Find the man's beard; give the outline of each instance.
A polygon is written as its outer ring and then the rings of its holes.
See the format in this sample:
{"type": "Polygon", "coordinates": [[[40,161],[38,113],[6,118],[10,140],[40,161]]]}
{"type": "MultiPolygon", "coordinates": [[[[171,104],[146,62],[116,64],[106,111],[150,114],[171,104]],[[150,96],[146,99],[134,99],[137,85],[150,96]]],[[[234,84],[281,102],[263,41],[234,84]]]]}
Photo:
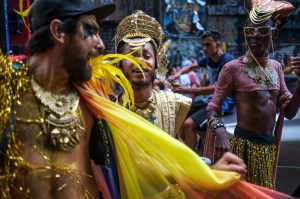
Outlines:
{"type": "MultiPolygon", "coordinates": [[[[145,81],[144,79],[136,81],[134,81],[130,80],[130,81],[132,85],[133,89],[139,89],[147,87],[150,85],[152,85],[155,79],[155,73],[151,73],[151,78],[149,80],[145,81]]],[[[126,75],[125,75],[128,80],[130,78],[126,75]]]]}
{"type": "Polygon", "coordinates": [[[83,52],[83,50],[80,51],[76,41],[73,40],[73,42],[71,41],[67,51],[65,51],[64,56],[64,66],[65,68],[68,72],[70,76],[70,80],[76,82],[85,82],[89,80],[90,80],[92,74],[91,73],[91,69],[92,68],[88,67],[88,62],[86,53],[83,52]]]}

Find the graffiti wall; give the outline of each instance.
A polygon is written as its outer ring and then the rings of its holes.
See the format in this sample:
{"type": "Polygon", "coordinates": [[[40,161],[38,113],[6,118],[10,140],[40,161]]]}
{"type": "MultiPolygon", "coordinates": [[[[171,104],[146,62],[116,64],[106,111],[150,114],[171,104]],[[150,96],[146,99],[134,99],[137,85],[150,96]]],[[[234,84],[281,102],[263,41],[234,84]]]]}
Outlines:
{"type": "Polygon", "coordinates": [[[300,29],[300,3],[299,1],[295,1],[292,3],[298,7],[296,11],[290,19],[288,23],[281,29],[279,33],[279,37],[274,40],[274,52],[272,55],[275,59],[280,60],[290,56],[300,56],[300,33],[299,35],[300,29]]]}
{"type": "Polygon", "coordinates": [[[189,59],[189,60],[193,58],[196,59],[204,57],[204,54],[202,50],[201,39],[198,37],[193,37],[195,38],[189,37],[182,37],[184,38],[171,39],[171,43],[168,51],[167,52],[168,57],[170,61],[169,64],[169,69],[178,66],[182,66],[184,61],[189,59]]]}
{"type": "MultiPolygon", "coordinates": [[[[205,0],[205,6],[199,9],[192,10],[198,12],[199,20],[204,30],[216,30],[222,34],[223,40],[222,49],[237,57],[245,53],[246,49],[244,42],[243,28],[246,20],[246,17],[244,9],[243,1],[231,0],[205,0]]],[[[280,30],[279,37],[273,40],[274,46],[269,55],[279,61],[289,56],[300,56],[300,0],[291,0],[289,1],[298,8],[286,25],[280,30]]],[[[166,32],[172,40],[172,44],[169,51],[177,51],[178,46],[181,53],[181,59],[183,60],[189,57],[199,57],[203,56],[200,34],[204,31],[192,32],[190,30],[189,35],[186,34],[182,37],[180,30],[177,37],[171,34],[167,28],[166,32]]],[[[182,5],[190,8],[193,6],[187,6],[188,2],[194,5],[196,1],[186,1],[175,0],[167,2],[172,2],[173,10],[172,12],[174,12],[175,5],[182,5]]],[[[175,16],[180,19],[185,19],[181,13],[179,8],[177,8],[175,16]]],[[[180,23],[174,19],[174,24],[179,23],[178,28],[180,23]]],[[[165,12],[169,15],[171,9],[165,12]]],[[[173,56],[173,52],[168,54],[173,56]]]]}
{"type": "MultiPolygon", "coordinates": [[[[101,22],[101,36],[104,41],[106,45],[106,52],[109,53],[114,52],[114,48],[113,37],[115,34],[115,30],[119,21],[130,14],[135,10],[142,10],[152,16],[158,18],[159,14],[158,4],[160,0],[153,1],[141,0],[94,0],[95,5],[101,5],[105,4],[112,3],[116,4],[116,10],[113,15],[109,16],[101,22]]],[[[30,7],[30,4],[34,1],[26,0],[8,0],[8,14],[10,46],[13,51],[17,54],[28,54],[25,45],[30,36],[30,33],[26,27],[28,23],[27,16],[23,19],[20,15],[15,12],[15,10],[20,12],[24,11],[30,7]]],[[[1,41],[5,39],[1,39],[1,41]]]]}
{"type": "Polygon", "coordinates": [[[101,4],[101,5],[110,3],[114,3],[116,6],[116,11],[109,17],[104,21],[119,21],[123,19],[125,17],[131,14],[133,11],[138,10],[142,10],[148,14],[152,16],[155,16],[156,14],[156,9],[158,2],[158,1],[137,0],[136,0],[95,0],[95,4],[101,4]]]}
{"type": "Polygon", "coordinates": [[[116,11],[110,16],[101,22],[100,25],[101,32],[100,35],[106,47],[105,49],[105,53],[113,53],[115,52],[114,45],[114,37],[118,23],[125,17],[131,14],[132,14],[133,11],[137,10],[141,10],[154,17],[158,19],[159,17],[159,8],[158,10],[160,0],[151,1],[143,0],[97,0],[97,3],[100,4],[114,3],[116,6],[116,11]]]}
{"type": "Polygon", "coordinates": [[[196,1],[176,0],[166,0],[165,3],[166,3],[166,7],[164,15],[164,28],[166,33],[170,35],[175,34],[173,35],[189,36],[189,35],[193,36],[198,35],[203,31],[203,27],[200,21],[199,14],[204,12],[205,10],[205,5],[206,5],[205,1],[200,0],[196,1]]]}
{"type": "MultiPolygon", "coordinates": [[[[190,57],[202,57],[203,55],[200,35],[206,30],[217,30],[222,34],[223,38],[222,48],[236,57],[244,53],[246,49],[244,43],[243,28],[246,19],[243,5],[243,1],[231,0],[156,0],[152,1],[142,0],[95,0],[95,4],[100,4],[115,3],[117,7],[115,13],[101,22],[101,36],[106,46],[106,52],[110,53],[114,51],[114,47],[113,38],[118,22],[135,10],[142,10],[160,21],[166,33],[166,39],[171,39],[171,44],[169,48],[170,57],[174,57],[173,49],[178,53],[181,60],[187,59],[190,57]]],[[[290,20],[279,33],[279,37],[274,42],[274,53],[271,53],[275,59],[280,60],[288,56],[300,56],[300,0],[288,0],[298,8],[290,20]]],[[[25,47],[25,43],[30,35],[26,28],[23,20],[12,11],[9,16],[10,26],[10,38],[12,46],[20,53],[26,53],[25,47]]],[[[20,11],[20,2],[23,2],[23,9],[27,9],[32,1],[28,0],[21,0],[17,1],[8,0],[8,9],[20,11]]]]}
{"type": "Polygon", "coordinates": [[[204,31],[213,30],[220,32],[223,38],[222,47],[223,50],[237,56],[238,54],[238,19],[236,16],[237,12],[241,12],[237,1],[224,1],[223,3],[215,4],[215,2],[203,1],[201,5],[199,1],[187,1],[173,0],[166,10],[164,22],[164,26],[167,37],[171,38],[172,44],[170,47],[170,67],[173,67],[173,57],[174,51],[178,53],[178,47],[181,54],[181,58],[182,62],[187,59],[204,57],[202,49],[201,36],[204,31]],[[194,24],[195,20],[193,13],[197,12],[197,21],[201,28],[197,29],[197,25],[194,24]],[[186,27],[185,31],[180,27],[186,27]],[[178,8],[180,4],[181,8],[178,8]],[[185,9],[185,12],[181,11],[185,9]],[[188,10],[184,8],[189,8],[188,10]]]}

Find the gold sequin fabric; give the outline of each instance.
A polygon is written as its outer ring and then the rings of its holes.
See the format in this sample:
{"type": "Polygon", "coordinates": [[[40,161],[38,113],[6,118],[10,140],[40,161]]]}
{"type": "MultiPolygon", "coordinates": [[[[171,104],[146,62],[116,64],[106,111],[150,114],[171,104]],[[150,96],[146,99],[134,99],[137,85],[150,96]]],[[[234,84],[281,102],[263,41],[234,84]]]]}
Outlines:
{"type": "MultiPolygon", "coordinates": [[[[21,198],[31,198],[31,182],[35,187],[41,187],[40,192],[49,192],[50,190],[58,194],[63,190],[75,190],[81,194],[85,198],[93,198],[93,197],[87,184],[94,182],[93,177],[88,173],[83,172],[76,169],[66,160],[61,158],[67,152],[60,152],[51,145],[51,141],[44,131],[45,127],[45,119],[43,116],[43,107],[36,97],[32,89],[27,65],[21,62],[12,62],[9,56],[0,55],[0,94],[1,98],[0,105],[0,149],[1,147],[0,156],[1,160],[0,165],[0,199],[21,198]],[[55,186],[50,184],[55,182],[55,186]]],[[[74,158],[77,151],[73,150],[74,158]]],[[[84,131],[81,128],[81,137],[84,131]]]]}
{"type": "MultiPolygon", "coordinates": [[[[7,157],[0,174],[0,198],[11,198],[11,193],[15,193],[18,192],[18,195],[26,198],[25,196],[30,194],[31,190],[27,183],[26,178],[30,178],[36,182],[39,181],[41,189],[49,190],[50,189],[57,192],[74,187],[85,195],[85,198],[93,198],[85,184],[86,179],[91,179],[94,177],[89,174],[76,170],[67,162],[61,160],[57,157],[62,153],[51,144],[50,136],[44,132],[45,119],[44,118],[43,107],[36,98],[34,93],[32,90],[28,89],[27,93],[20,98],[21,105],[16,105],[16,118],[17,124],[14,132],[6,150],[4,156],[7,157]],[[48,183],[49,179],[53,179],[56,183],[55,187],[50,188],[48,183]],[[36,161],[40,162],[39,164],[33,163],[33,156],[36,161]]],[[[70,154],[72,151],[68,151],[70,154]]]]}
{"type": "Polygon", "coordinates": [[[236,136],[234,136],[231,141],[232,152],[241,158],[246,162],[248,168],[247,175],[245,179],[246,181],[262,186],[272,189],[274,189],[273,175],[273,171],[274,167],[276,149],[275,145],[267,145],[258,143],[236,136]]]}
{"type": "Polygon", "coordinates": [[[11,56],[3,55],[0,50],[0,128],[1,132],[0,133],[0,137],[2,137],[2,130],[6,124],[8,120],[12,110],[13,101],[19,102],[18,100],[22,94],[26,91],[29,86],[30,88],[30,79],[28,75],[28,69],[26,65],[20,60],[15,61],[11,61],[11,56]]]}

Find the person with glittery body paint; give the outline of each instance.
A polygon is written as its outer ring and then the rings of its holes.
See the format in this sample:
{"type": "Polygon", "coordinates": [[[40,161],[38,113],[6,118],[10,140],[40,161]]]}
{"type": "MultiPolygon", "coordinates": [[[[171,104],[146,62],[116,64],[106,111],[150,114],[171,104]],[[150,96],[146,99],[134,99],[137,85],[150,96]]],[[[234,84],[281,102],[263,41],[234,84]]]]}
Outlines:
{"type": "Polygon", "coordinates": [[[5,82],[5,87],[1,87],[1,101],[0,144],[1,148],[0,157],[0,198],[5,199],[36,198],[50,199],[59,198],[98,198],[99,194],[96,182],[91,167],[89,155],[89,140],[94,118],[83,103],[73,84],[78,84],[90,80],[92,73],[92,68],[88,60],[101,54],[104,50],[104,45],[99,35],[99,26],[97,21],[109,16],[115,9],[115,5],[111,4],[95,7],[91,1],[77,0],[35,0],[31,6],[28,17],[32,34],[27,43],[30,56],[25,64],[20,62],[20,66],[15,72],[13,67],[1,67],[0,81],[5,82]]]}

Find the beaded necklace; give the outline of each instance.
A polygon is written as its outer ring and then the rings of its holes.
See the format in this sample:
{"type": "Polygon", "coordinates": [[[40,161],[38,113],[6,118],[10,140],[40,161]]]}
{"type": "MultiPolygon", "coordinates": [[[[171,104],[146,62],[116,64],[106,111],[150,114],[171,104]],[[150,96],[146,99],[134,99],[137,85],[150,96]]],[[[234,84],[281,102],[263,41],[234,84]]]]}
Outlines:
{"type": "Polygon", "coordinates": [[[156,103],[157,103],[156,99],[153,94],[153,90],[151,96],[148,100],[144,102],[139,104],[137,103],[134,104],[136,105],[132,108],[131,109],[132,111],[144,118],[152,123],[154,123],[154,121],[156,118],[156,117],[154,113],[156,107],[156,103]],[[144,106],[139,106],[142,104],[144,105],[144,106]]]}

